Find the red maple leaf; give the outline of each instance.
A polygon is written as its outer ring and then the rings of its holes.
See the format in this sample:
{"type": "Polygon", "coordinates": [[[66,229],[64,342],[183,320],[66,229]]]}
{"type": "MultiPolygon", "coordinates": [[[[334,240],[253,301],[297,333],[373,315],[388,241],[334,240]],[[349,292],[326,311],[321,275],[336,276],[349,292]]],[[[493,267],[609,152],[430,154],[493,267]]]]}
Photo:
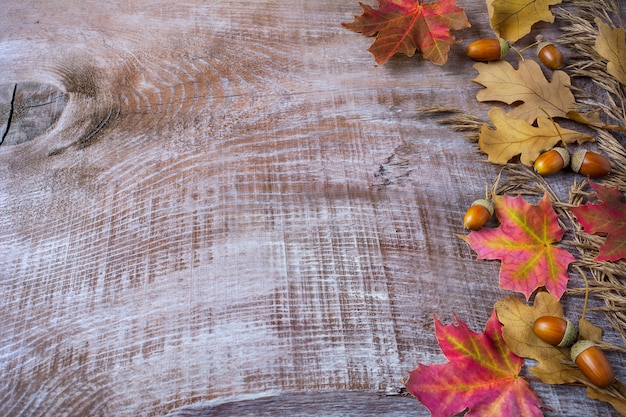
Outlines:
{"type": "Polygon", "coordinates": [[[435,317],[435,331],[441,350],[450,362],[436,365],[418,365],[417,369],[409,373],[409,378],[406,382],[406,389],[430,410],[432,417],[444,417],[456,415],[469,407],[466,417],[477,416],[483,417],[502,416],[536,417],[543,415],[540,409],[541,402],[526,380],[519,376],[524,360],[509,350],[502,337],[502,325],[498,320],[494,311],[487,323],[483,333],[479,334],[472,331],[455,316],[458,325],[443,325],[435,317]]]}
{"type": "Polygon", "coordinates": [[[419,0],[379,0],[379,7],[375,9],[363,3],[359,3],[365,12],[361,16],[355,16],[353,23],[341,23],[344,27],[367,36],[376,36],[375,41],[368,50],[373,54],[377,63],[381,65],[387,62],[391,56],[397,53],[403,53],[410,57],[419,49],[424,57],[439,65],[443,65],[447,60],[449,49],[456,39],[450,33],[451,29],[458,30],[471,26],[462,8],[457,7],[455,0],[441,0],[427,4],[420,4],[419,0]]]}
{"type": "Polygon", "coordinates": [[[609,188],[601,185],[597,185],[590,181],[589,183],[596,193],[596,197],[603,203],[597,204],[593,204],[589,202],[584,206],[572,207],[571,210],[586,232],[591,234],[600,233],[608,235],[603,245],[599,248],[599,252],[596,258],[597,261],[615,261],[626,257],[626,204],[622,202],[622,197],[618,188],[609,188]]]}
{"type": "Polygon", "coordinates": [[[546,193],[537,205],[528,204],[522,197],[494,196],[494,209],[500,224],[497,228],[484,228],[461,237],[478,253],[478,259],[500,259],[502,263],[500,271],[500,287],[525,294],[527,299],[539,286],[545,286],[548,292],[560,299],[567,287],[568,275],[568,265],[575,260],[574,256],[553,244],[562,239],[565,232],[559,225],[557,216],[546,193]]]}

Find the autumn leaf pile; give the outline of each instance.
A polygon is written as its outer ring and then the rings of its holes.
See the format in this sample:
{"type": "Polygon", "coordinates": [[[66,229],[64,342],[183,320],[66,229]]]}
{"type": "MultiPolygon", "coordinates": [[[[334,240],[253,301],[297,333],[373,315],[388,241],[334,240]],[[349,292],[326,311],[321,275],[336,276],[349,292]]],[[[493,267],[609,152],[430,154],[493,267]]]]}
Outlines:
{"type": "MultiPolygon", "coordinates": [[[[586,386],[589,397],[610,403],[620,414],[626,416],[626,388],[618,379],[608,388],[595,387],[571,360],[569,348],[552,346],[533,333],[533,323],[541,316],[565,317],[560,300],[568,291],[569,274],[573,270],[588,283],[584,267],[591,276],[603,275],[606,264],[626,266],[626,209],[621,190],[626,190],[626,150],[610,133],[626,131],[626,45],[624,28],[613,23],[608,12],[597,18],[598,10],[616,8],[612,0],[571,0],[584,11],[587,19],[563,12],[570,23],[569,45],[582,54],[593,56],[592,62],[574,63],[568,68],[575,76],[593,78],[608,95],[601,100],[578,102],[572,88],[572,80],[566,71],[557,69],[547,78],[540,64],[516,51],[520,58],[514,65],[503,59],[476,63],[473,67],[479,74],[472,80],[483,87],[476,95],[478,102],[499,103],[488,111],[489,121],[476,125],[477,147],[494,164],[525,179],[541,178],[530,169],[540,154],[558,145],[567,148],[596,140],[588,132],[595,131],[601,148],[611,157],[613,168],[610,176],[601,183],[589,180],[573,183],[571,194],[578,204],[560,203],[543,178],[538,181],[544,195],[537,204],[530,204],[520,193],[508,195],[517,186],[498,186],[499,175],[489,197],[495,209],[497,227],[485,227],[460,236],[482,259],[500,260],[499,285],[501,289],[523,294],[524,299],[511,295],[497,301],[483,333],[475,333],[457,316],[457,325],[444,325],[435,317],[435,335],[448,363],[429,365],[420,364],[405,381],[406,389],[436,416],[452,416],[467,410],[466,416],[541,416],[543,404],[521,373],[525,358],[536,362],[528,371],[545,384],[576,384],[586,386]],[[593,42],[578,42],[582,28],[595,34],[593,42]],[[574,244],[563,245],[562,239],[568,233],[575,236],[574,244]],[[562,120],[579,128],[569,129],[561,125],[562,120]],[[565,216],[573,229],[566,229],[565,216]],[[578,249],[577,258],[571,249],[578,249]]],[[[376,38],[369,49],[380,66],[396,54],[412,55],[419,53],[434,64],[444,65],[456,40],[451,32],[469,27],[469,19],[453,0],[438,0],[428,3],[417,0],[378,0],[378,9],[362,3],[363,14],[343,27],[376,38]]],[[[533,25],[541,21],[551,23],[556,20],[551,8],[562,0],[486,0],[489,20],[494,36],[512,43],[532,34],[533,25]]],[[[579,323],[579,338],[589,340],[603,347],[602,330],[585,319],[586,300],[579,323]]]]}

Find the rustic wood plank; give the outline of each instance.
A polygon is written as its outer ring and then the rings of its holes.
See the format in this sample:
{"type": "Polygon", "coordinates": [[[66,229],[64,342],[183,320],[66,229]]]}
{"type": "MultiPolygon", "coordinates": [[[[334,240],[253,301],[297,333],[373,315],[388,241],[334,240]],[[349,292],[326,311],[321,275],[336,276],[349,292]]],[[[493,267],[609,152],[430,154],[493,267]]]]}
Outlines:
{"type": "MultiPolygon", "coordinates": [[[[30,140],[0,145],[0,302],[3,307],[0,353],[0,416],[66,416],[245,415],[309,415],[318,408],[325,415],[429,415],[416,400],[395,395],[402,387],[401,379],[418,363],[444,361],[433,336],[433,315],[449,324],[455,313],[480,332],[495,301],[507,293],[497,288],[498,262],[480,262],[456,234],[463,233],[460,220],[466,207],[494,180],[496,173],[462,136],[417,115],[416,107],[431,104],[452,106],[484,116],[489,106],[476,104],[473,65],[463,55],[468,41],[490,35],[484,2],[460,0],[474,26],[457,34],[462,42],[453,48],[448,65],[439,68],[418,58],[399,57],[378,68],[366,50],[371,41],[339,26],[360,12],[357,2],[270,0],[165,3],[153,0],[123,2],[1,1],[5,13],[0,18],[0,73],[3,86],[50,85],[68,97],[61,115],[30,140]]],[[[583,388],[535,386],[554,416],[614,415],[609,406],[585,398],[583,388]]],[[[618,375],[624,375],[624,359],[611,353],[618,375]]],[[[548,37],[557,35],[555,27],[539,25],[548,37]]],[[[568,301],[576,313],[581,299],[568,301]]],[[[622,343],[609,329],[607,340],[622,343]]]]}
{"type": "Polygon", "coordinates": [[[67,97],[64,93],[53,86],[43,84],[26,82],[0,86],[0,144],[7,146],[16,145],[32,139],[43,133],[57,122],[65,107],[67,97]]]}

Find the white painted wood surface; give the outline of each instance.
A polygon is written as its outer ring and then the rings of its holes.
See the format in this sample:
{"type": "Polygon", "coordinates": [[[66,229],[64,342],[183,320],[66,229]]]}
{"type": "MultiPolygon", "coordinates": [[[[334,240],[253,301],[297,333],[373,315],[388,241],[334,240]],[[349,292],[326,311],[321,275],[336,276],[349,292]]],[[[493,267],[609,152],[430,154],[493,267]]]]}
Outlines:
{"type": "MultiPolygon", "coordinates": [[[[491,35],[483,1],[459,0],[474,26],[458,33],[448,64],[440,68],[419,58],[398,57],[378,68],[366,50],[372,41],[340,27],[362,11],[356,1],[250,0],[164,2],[145,0],[114,2],[53,0],[0,2],[0,109],[7,118],[14,90],[23,103],[35,95],[39,100],[20,126],[8,130],[10,141],[0,146],[0,378],[0,415],[13,416],[308,415],[429,415],[415,399],[396,396],[404,376],[419,363],[443,362],[433,331],[433,315],[448,323],[456,313],[476,331],[481,331],[495,301],[508,293],[497,289],[498,262],[481,262],[457,236],[465,209],[493,182],[496,172],[464,137],[417,114],[418,105],[454,106],[484,117],[489,106],[476,104],[473,64],[463,54],[469,41],[491,35]],[[40,86],[38,95],[21,87],[40,86]]],[[[585,397],[583,388],[534,385],[554,416],[613,415],[611,408],[585,397]]],[[[618,374],[624,375],[624,359],[613,355],[618,374]]],[[[541,24],[545,34],[558,36],[557,28],[541,24]]],[[[608,341],[622,342],[607,328],[608,341]]],[[[574,312],[581,299],[570,301],[574,312]]]]}

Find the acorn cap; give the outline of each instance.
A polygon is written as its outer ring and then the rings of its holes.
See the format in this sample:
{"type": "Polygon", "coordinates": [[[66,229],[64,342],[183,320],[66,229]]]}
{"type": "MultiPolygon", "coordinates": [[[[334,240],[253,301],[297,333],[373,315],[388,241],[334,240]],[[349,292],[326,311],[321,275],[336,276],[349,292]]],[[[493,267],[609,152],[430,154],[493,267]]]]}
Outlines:
{"type": "Polygon", "coordinates": [[[539,54],[543,48],[549,45],[555,45],[551,42],[546,41],[542,41],[537,44],[536,52],[537,50],[537,55],[539,55],[539,54]]]}
{"type": "Polygon", "coordinates": [[[561,147],[555,147],[552,149],[559,153],[563,160],[563,167],[567,167],[570,163],[570,158],[571,160],[570,154],[565,148],[561,147]]]}
{"type": "Polygon", "coordinates": [[[567,320],[567,325],[565,333],[561,342],[556,346],[560,347],[564,347],[571,346],[576,340],[578,336],[578,329],[576,325],[569,320],[567,320]]]}
{"type": "Polygon", "coordinates": [[[494,207],[490,200],[484,199],[479,199],[477,200],[476,200],[471,204],[472,206],[477,205],[483,206],[485,208],[489,211],[490,215],[493,215],[494,211],[494,207]]]}
{"type": "Polygon", "coordinates": [[[593,341],[587,340],[580,340],[573,345],[571,349],[570,354],[572,361],[575,362],[577,358],[581,353],[589,348],[596,346],[596,345],[593,341]]]}
{"type": "Polygon", "coordinates": [[[502,38],[498,37],[498,42],[499,40],[501,52],[500,59],[503,59],[507,54],[509,50],[510,46],[509,42],[505,40],[502,38]]]}
{"type": "Polygon", "coordinates": [[[571,170],[577,173],[579,172],[585,157],[587,150],[577,150],[571,157],[571,170]]]}

